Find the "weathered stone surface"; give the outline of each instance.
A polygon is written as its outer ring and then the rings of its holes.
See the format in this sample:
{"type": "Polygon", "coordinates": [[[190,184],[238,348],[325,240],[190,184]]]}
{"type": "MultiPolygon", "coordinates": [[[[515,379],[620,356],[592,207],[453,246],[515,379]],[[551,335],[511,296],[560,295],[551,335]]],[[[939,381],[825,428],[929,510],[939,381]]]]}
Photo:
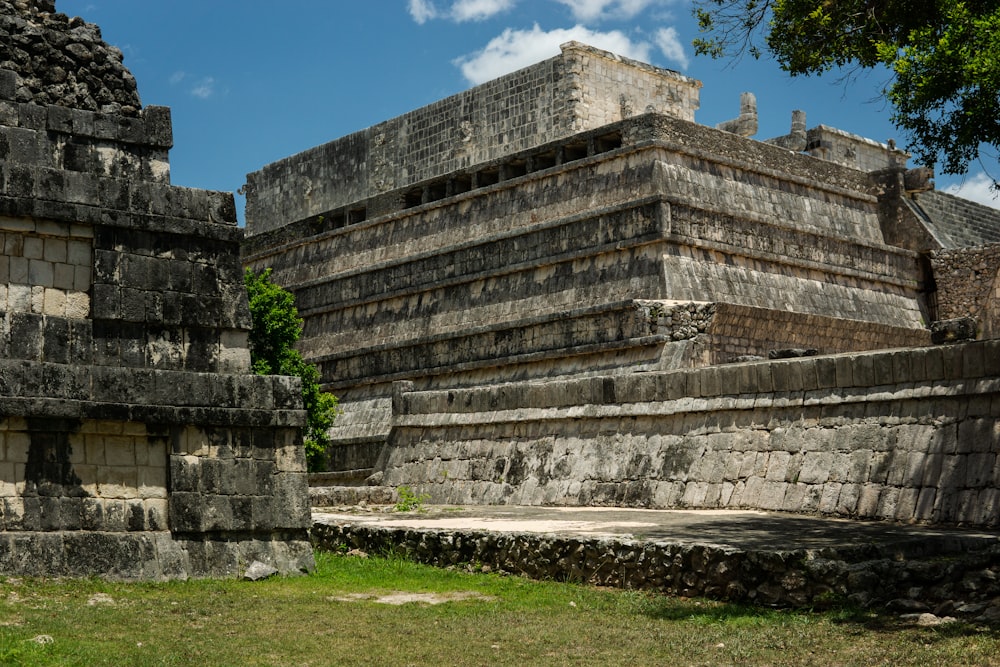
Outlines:
{"type": "Polygon", "coordinates": [[[973,318],[969,317],[963,317],[959,318],[946,320],[937,320],[931,324],[931,334],[932,342],[939,344],[975,340],[977,336],[977,332],[979,328],[977,321],[973,318]]]}
{"type": "Polygon", "coordinates": [[[244,580],[257,581],[271,577],[279,573],[278,569],[259,561],[254,561],[249,566],[243,576],[244,580]]]}
{"type": "MultiPolygon", "coordinates": [[[[404,204],[429,201],[469,187],[466,182],[446,183],[449,172],[498,159],[536,145],[607,125],[613,121],[652,110],[693,121],[701,83],[672,71],[660,69],[571,41],[563,46],[560,55],[394,119],[271,165],[248,177],[248,234],[260,234],[290,221],[314,223],[320,228],[365,220],[404,204]],[[290,174],[300,174],[291,185],[290,174]],[[427,181],[438,180],[432,187],[427,181]]],[[[477,179],[481,186],[525,171],[524,164],[484,170],[477,179]]],[[[566,154],[536,156],[534,170],[590,151],[586,144],[572,146],[566,154]]]]}
{"type": "Polygon", "coordinates": [[[777,378],[750,376],[736,388],[718,379],[718,368],[542,383],[509,384],[442,391],[407,391],[394,402],[393,429],[387,441],[380,486],[313,492],[318,506],[384,499],[393,486],[404,485],[440,504],[617,505],[636,507],[752,508],[835,515],[840,517],[997,526],[999,431],[996,427],[1000,377],[982,377],[975,365],[963,361],[1000,355],[1000,343],[990,341],[955,345],[953,362],[970,373],[945,381],[926,363],[923,349],[838,356],[849,369],[832,388],[803,390],[803,378],[822,358],[783,359],[777,378]],[[906,367],[906,381],[856,386],[857,368],[883,368],[889,360],[893,369],[906,367]],[[669,394],[680,377],[697,377],[698,398],[669,394]]]}
{"type": "MultiPolygon", "coordinates": [[[[325,386],[339,395],[344,412],[333,432],[339,448],[330,461],[344,471],[373,468],[392,427],[388,403],[393,381],[412,380],[420,390],[459,388],[488,383],[695,368],[790,349],[814,349],[823,354],[919,345],[929,342],[926,274],[917,251],[887,245],[887,202],[891,197],[888,182],[906,163],[902,151],[822,126],[809,134],[808,156],[693,123],[698,82],[570,44],[558,58],[265,168],[248,177],[248,234],[243,261],[253,269],[273,268],[276,281],[294,291],[306,327],[300,348],[319,365],[325,386]],[[498,99],[515,106],[531,100],[561,99],[587,118],[567,125],[559,115],[548,125],[533,123],[509,127],[503,140],[476,126],[460,152],[444,136],[481,102],[498,99]],[[674,103],[641,108],[621,101],[649,94],[650,81],[674,92],[674,103]],[[561,68],[574,68],[576,85],[593,86],[592,96],[582,103],[567,87],[561,68]],[[627,94],[605,80],[609,73],[635,84],[627,94]],[[524,96],[505,95],[514,84],[527,86],[524,96]]],[[[831,387],[837,368],[830,364],[759,370],[780,394],[831,387]]],[[[896,382],[894,368],[856,368],[858,385],[896,382]]],[[[723,375],[687,376],[713,392],[723,375]]],[[[894,234],[899,235],[906,206],[897,201],[894,234]]],[[[703,389],[692,384],[676,389],[698,399],[703,389]]]]}
{"type": "Polygon", "coordinates": [[[129,579],[237,576],[241,565],[256,560],[289,574],[313,566],[307,538],[309,511],[301,433],[305,418],[297,379],[251,375],[247,345],[249,322],[232,195],[170,186],[167,150],[172,142],[169,109],[140,107],[134,81],[121,64],[121,53],[103,44],[97,27],[57,14],[49,0],[0,0],[0,196],[0,571],[6,574],[95,576],[129,579]]]}
{"type": "MultiPolygon", "coordinates": [[[[135,115],[141,107],[135,79],[123,65],[121,49],[104,44],[99,27],[57,12],[54,0],[4,0],[0,5],[0,30],[6,37],[0,45],[0,68],[16,72],[17,76],[3,98],[40,105],[56,105],[70,109],[97,111],[110,114],[135,115]]],[[[60,115],[65,130],[74,130],[74,116],[70,112],[60,115]]]]}

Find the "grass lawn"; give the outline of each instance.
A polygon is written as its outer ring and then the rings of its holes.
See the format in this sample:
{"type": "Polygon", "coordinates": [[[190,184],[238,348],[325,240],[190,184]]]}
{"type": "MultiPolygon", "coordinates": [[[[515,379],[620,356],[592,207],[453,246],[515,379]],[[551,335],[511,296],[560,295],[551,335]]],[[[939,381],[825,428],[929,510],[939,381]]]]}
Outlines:
{"type": "Polygon", "coordinates": [[[1000,665],[1000,630],[959,623],[920,629],[899,622],[895,617],[848,609],[790,612],[559,583],[441,570],[396,559],[364,559],[318,553],[316,574],[305,577],[272,579],[260,582],[202,581],[123,585],[96,580],[38,580],[9,578],[0,582],[0,664],[29,665],[376,665],[602,665],[1000,665]],[[395,605],[378,602],[372,596],[406,593],[418,600],[395,605]],[[433,605],[418,595],[464,598],[433,605]]]}

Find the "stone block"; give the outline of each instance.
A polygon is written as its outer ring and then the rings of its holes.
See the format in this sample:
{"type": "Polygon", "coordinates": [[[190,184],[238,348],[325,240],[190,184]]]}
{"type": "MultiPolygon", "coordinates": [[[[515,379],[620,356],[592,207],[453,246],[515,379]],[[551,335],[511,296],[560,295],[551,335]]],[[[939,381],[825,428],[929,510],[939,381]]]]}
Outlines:
{"type": "Polygon", "coordinates": [[[301,528],[308,528],[310,524],[310,512],[308,486],[306,475],[303,471],[302,473],[283,473],[275,476],[274,485],[274,505],[278,527],[290,529],[301,528]]]}
{"type": "Polygon", "coordinates": [[[836,482],[830,482],[822,485],[822,493],[819,505],[819,512],[826,514],[832,514],[837,513],[839,506],[839,498],[843,484],[836,482]]]}
{"type": "Polygon", "coordinates": [[[997,525],[1000,520],[1000,489],[992,488],[983,488],[979,494],[979,506],[972,519],[975,524],[979,525],[992,527],[997,525]]]}
{"type": "Polygon", "coordinates": [[[861,485],[848,483],[842,485],[840,493],[838,497],[836,512],[841,515],[852,516],[857,513],[857,508],[861,493],[861,485]]]}
{"type": "Polygon", "coordinates": [[[878,507],[876,514],[877,518],[882,519],[894,519],[896,514],[896,509],[900,491],[898,488],[888,487],[883,487],[879,496],[878,507]]]}
{"type": "Polygon", "coordinates": [[[744,484],[740,498],[740,506],[745,507],[759,507],[760,497],[765,483],[761,477],[755,476],[747,479],[744,484]]]}
{"type": "Polygon", "coordinates": [[[972,488],[980,488],[989,485],[992,481],[996,464],[997,454],[990,452],[986,453],[978,453],[970,454],[967,461],[965,487],[972,488]]]}
{"type": "Polygon", "coordinates": [[[15,71],[4,69],[0,71],[0,99],[5,100],[14,101],[17,88],[17,76],[15,71]]]}
{"type": "Polygon", "coordinates": [[[31,313],[15,312],[10,314],[10,356],[17,359],[41,360],[44,343],[44,318],[40,315],[31,313]]]}
{"type": "Polygon", "coordinates": [[[789,485],[784,482],[774,482],[768,481],[763,484],[758,497],[759,508],[767,510],[781,510],[784,504],[785,495],[789,485]]]}
{"type": "Polygon", "coordinates": [[[836,369],[836,387],[851,387],[856,386],[854,379],[854,363],[855,357],[851,356],[840,356],[835,357],[836,369]]]}
{"type": "Polygon", "coordinates": [[[879,485],[871,484],[864,484],[861,487],[857,505],[856,513],[859,518],[876,518],[878,515],[879,499],[883,488],[879,485]]]}
{"type": "Polygon", "coordinates": [[[171,113],[169,107],[150,105],[143,110],[143,115],[148,143],[152,146],[163,148],[172,148],[173,142],[171,113]]]}
{"type": "Polygon", "coordinates": [[[803,390],[802,366],[800,362],[796,361],[773,363],[771,368],[774,391],[796,393],[803,390]]]}
{"type": "Polygon", "coordinates": [[[829,478],[832,465],[833,455],[829,452],[807,452],[802,459],[802,464],[797,481],[806,484],[825,484],[829,478]]]}
{"type": "Polygon", "coordinates": [[[853,357],[853,365],[852,374],[854,386],[867,387],[874,385],[876,380],[875,371],[874,359],[881,356],[877,355],[857,355],[853,357]]]}
{"type": "Polygon", "coordinates": [[[67,555],[63,546],[64,535],[59,533],[41,534],[28,534],[11,536],[11,552],[16,563],[12,569],[18,574],[24,576],[44,576],[50,572],[64,572],[67,555]]]}
{"type": "MultiPolygon", "coordinates": [[[[44,323],[41,361],[57,364],[68,364],[75,360],[70,358],[70,326],[67,320],[56,317],[50,317],[45,319],[44,323]]],[[[82,397],[82,394],[78,394],[74,397],[82,397]]]]}
{"type": "MultiPolygon", "coordinates": [[[[148,143],[148,139],[146,131],[146,121],[142,118],[136,118],[124,116],[116,117],[117,127],[116,139],[121,142],[131,144],[144,144],[148,143]]],[[[158,115],[154,111],[154,118],[158,115]]]]}
{"type": "Polygon", "coordinates": [[[916,507],[914,507],[912,521],[930,521],[934,514],[934,507],[937,497],[937,489],[925,486],[921,489],[917,499],[916,507]]]}
{"type": "Polygon", "coordinates": [[[125,531],[130,532],[137,532],[146,530],[146,518],[144,505],[142,500],[131,497],[123,501],[125,531]]]}
{"type": "Polygon", "coordinates": [[[772,376],[772,368],[773,364],[754,364],[757,375],[756,380],[757,392],[763,394],[774,391],[774,386],[772,376]]]}
{"type": "Polygon", "coordinates": [[[678,503],[684,507],[705,507],[705,500],[708,490],[708,484],[704,482],[687,482],[684,488],[684,492],[678,503]]]}
{"type": "Polygon", "coordinates": [[[1000,441],[998,441],[997,424],[996,420],[991,418],[967,419],[957,425],[957,436],[956,451],[962,453],[995,451],[1000,450],[1000,441]]]}
{"type": "Polygon", "coordinates": [[[104,507],[103,502],[100,498],[86,497],[81,499],[80,516],[80,529],[87,531],[106,531],[106,527],[104,517],[104,507]]]}
{"type": "Polygon", "coordinates": [[[220,494],[225,493],[225,471],[229,467],[227,463],[209,456],[201,457],[199,469],[201,478],[200,485],[201,491],[206,494],[220,494]]]}
{"type": "Polygon", "coordinates": [[[907,452],[903,450],[893,450],[889,455],[887,466],[887,471],[886,484],[897,487],[903,486],[908,477],[909,469],[909,457],[907,452]]]}
{"type": "Polygon", "coordinates": [[[910,521],[917,520],[919,501],[921,490],[916,488],[904,488],[899,489],[897,499],[894,518],[900,521],[910,521]]]}
{"type": "Polygon", "coordinates": [[[788,472],[789,462],[791,459],[791,454],[783,451],[774,451],[768,455],[766,475],[765,473],[765,479],[770,482],[777,482],[786,480],[788,472]]]}
{"type": "Polygon", "coordinates": [[[873,451],[865,449],[861,449],[848,452],[847,461],[846,481],[858,484],[868,482],[873,451]]]}
{"type": "Polygon", "coordinates": [[[187,455],[170,455],[170,493],[188,492],[195,493],[202,490],[202,474],[201,466],[202,460],[199,456],[187,455]]]}
{"type": "Polygon", "coordinates": [[[183,533],[189,532],[194,533],[203,532],[208,529],[209,523],[205,516],[207,504],[205,496],[201,493],[181,492],[171,492],[168,503],[169,523],[172,531],[183,533]]]}
{"type": "Polygon", "coordinates": [[[63,529],[63,522],[61,508],[61,499],[53,496],[41,496],[34,498],[25,498],[25,514],[27,515],[30,507],[32,514],[37,513],[37,527],[33,530],[50,531],[59,531],[63,529]]]}

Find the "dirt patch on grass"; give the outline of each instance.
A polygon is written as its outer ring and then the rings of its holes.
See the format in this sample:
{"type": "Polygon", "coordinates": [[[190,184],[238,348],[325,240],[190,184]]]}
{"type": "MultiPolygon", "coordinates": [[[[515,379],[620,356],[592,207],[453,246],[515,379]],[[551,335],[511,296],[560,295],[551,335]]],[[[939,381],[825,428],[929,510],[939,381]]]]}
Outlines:
{"type": "Polygon", "coordinates": [[[418,593],[400,592],[378,593],[356,593],[343,596],[332,596],[327,598],[328,600],[346,602],[370,601],[382,604],[397,605],[412,603],[431,605],[469,600],[491,601],[497,598],[472,591],[457,591],[446,593],[418,593]]]}

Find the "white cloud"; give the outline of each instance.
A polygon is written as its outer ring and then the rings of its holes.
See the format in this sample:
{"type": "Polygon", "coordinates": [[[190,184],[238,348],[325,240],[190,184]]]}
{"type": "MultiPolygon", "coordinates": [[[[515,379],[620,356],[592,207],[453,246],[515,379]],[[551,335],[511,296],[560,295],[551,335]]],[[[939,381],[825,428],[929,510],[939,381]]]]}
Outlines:
{"type": "Polygon", "coordinates": [[[215,79],[212,77],[203,77],[189,90],[190,94],[201,99],[206,99],[215,94],[215,79]]]}
{"type": "Polygon", "coordinates": [[[436,18],[438,14],[437,10],[433,3],[429,0],[409,0],[408,10],[415,23],[422,24],[428,20],[436,18]]]}
{"type": "Polygon", "coordinates": [[[487,19],[512,8],[518,0],[455,0],[446,12],[441,12],[431,0],[409,0],[408,10],[415,23],[422,24],[429,20],[445,17],[459,23],[470,21],[479,21],[487,19]]]}
{"type": "Polygon", "coordinates": [[[456,0],[452,5],[450,14],[453,20],[457,22],[484,20],[513,7],[517,0],[456,0]]]}
{"type": "Polygon", "coordinates": [[[1000,200],[997,192],[991,190],[994,180],[981,171],[961,183],[948,186],[943,191],[988,206],[1000,209],[1000,200]]]}
{"type": "Polygon", "coordinates": [[[566,29],[542,31],[536,23],[531,30],[505,29],[502,34],[492,40],[481,50],[453,61],[461,70],[466,79],[473,84],[479,84],[559,54],[559,45],[569,41],[578,41],[631,58],[648,62],[651,46],[644,42],[634,42],[620,31],[600,32],[591,30],[579,25],[566,29]]]}
{"type": "Polygon", "coordinates": [[[175,85],[179,83],[186,77],[186,73],[183,71],[175,71],[169,78],[169,82],[171,85],[175,85]]]}
{"type": "Polygon", "coordinates": [[[658,0],[556,0],[560,3],[568,7],[576,20],[586,22],[601,20],[609,18],[631,19],[643,11],[658,0]]]}
{"type": "Polygon", "coordinates": [[[665,57],[669,60],[675,62],[685,69],[689,66],[689,60],[685,52],[683,43],[680,38],[676,29],[672,27],[658,29],[655,35],[656,44],[665,57]]]}

